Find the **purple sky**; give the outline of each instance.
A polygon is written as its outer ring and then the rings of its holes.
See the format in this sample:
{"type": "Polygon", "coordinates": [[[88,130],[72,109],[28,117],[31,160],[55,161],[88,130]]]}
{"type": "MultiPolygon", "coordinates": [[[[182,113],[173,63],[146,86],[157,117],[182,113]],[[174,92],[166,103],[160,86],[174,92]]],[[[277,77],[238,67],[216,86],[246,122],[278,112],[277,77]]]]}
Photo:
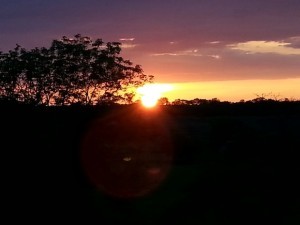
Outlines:
{"type": "Polygon", "coordinates": [[[124,43],[123,55],[137,64],[141,64],[147,74],[154,74],[158,82],[187,82],[229,80],[300,78],[300,0],[151,0],[147,1],[139,0],[76,0],[69,1],[63,0],[0,0],[0,51],[6,51],[15,47],[16,42],[26,48],[48,46],[53,39],[58,39],[64,36],[72,36],[78,33],[96,38],[102,38],[106,41],[120,41],[124,43]]]}

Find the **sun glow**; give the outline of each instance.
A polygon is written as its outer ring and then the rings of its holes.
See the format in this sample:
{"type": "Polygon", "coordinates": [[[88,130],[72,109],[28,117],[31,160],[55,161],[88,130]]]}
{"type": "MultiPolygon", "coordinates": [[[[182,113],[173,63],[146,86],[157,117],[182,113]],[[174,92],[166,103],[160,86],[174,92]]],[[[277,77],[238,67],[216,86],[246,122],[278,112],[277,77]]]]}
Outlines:
{"type": "Polygon", "coordinates": [[[162,97],[162,93],[167,92],[173,89],[171,85],[167,84],[148,84],[144,86],[137,89],[137,92],[140,96],[141,101],[144,106],[148,108],[154,107],[157,103],[159,99],[160,98],[162,97]]]}

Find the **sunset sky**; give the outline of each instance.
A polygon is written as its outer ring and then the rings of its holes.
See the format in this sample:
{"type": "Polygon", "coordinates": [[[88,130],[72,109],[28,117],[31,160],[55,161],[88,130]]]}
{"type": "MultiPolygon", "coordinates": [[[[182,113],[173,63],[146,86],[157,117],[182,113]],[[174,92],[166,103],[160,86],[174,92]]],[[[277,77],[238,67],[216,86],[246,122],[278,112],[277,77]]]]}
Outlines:
{"type": "Polygon", "coordinates": [[[173,84],[175,88],[164,94],[172,100],[176,98],[191,99],[198,97],[210,99],[216,97],[222,100],[237,101],[241,99],[254,99],[256,94],[271,93],[284,97],[300,99],[300,0],[294,0],[148,0],[51,0],[0,0],[0,51],[7,51],[15,47],[16,42],[27,49],[35,47],[49,46],[53,39],[58,39],[64,36],[72,36],[78,33],[95,38],[101,38],[105,41],[118,41],[123,43],[123,50],[122,55],[136,64],[141,64],[145,73],[155,75],[155,82],[173,84]]]}

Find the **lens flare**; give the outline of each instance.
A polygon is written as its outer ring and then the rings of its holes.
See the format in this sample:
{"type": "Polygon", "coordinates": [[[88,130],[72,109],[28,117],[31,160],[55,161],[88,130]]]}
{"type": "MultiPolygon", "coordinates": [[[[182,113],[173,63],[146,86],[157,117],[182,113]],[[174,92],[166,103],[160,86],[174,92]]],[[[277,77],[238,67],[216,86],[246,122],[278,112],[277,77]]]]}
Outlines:
{"type": "Polygon", "coordinates": [[[167,119],[166,114],[158,110],[153,110],[152,112],[140,110],[132,110],[132,107],[124,110],[116,111],[110,113],[105,116],[97,117],[92,121],[82,138],[80,148],[80,162],[83,170],[83,174],[91,185],[102,194],[116,198],[127,199],[131,199],[145,196],[150,194],[155,190],[159,188],[168,175],[172,165],[173,157],[173,145],[171,135],[166,124],[167,119]]]}

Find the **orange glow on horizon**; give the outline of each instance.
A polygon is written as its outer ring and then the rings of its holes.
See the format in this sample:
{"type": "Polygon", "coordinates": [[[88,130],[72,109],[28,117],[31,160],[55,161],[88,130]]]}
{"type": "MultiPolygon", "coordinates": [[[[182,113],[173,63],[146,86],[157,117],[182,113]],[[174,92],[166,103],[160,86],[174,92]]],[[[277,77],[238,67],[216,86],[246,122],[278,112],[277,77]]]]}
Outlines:
{"type": "Polygon", "coordinates": [[[223,101],[239,102],[241,99],[248,100],[254,99],[258,96],[255,95],[268,94],[270,93],[279,98],[287,98],[300,99],[300,78],[295,78],[293,79],[287,79],[265,80],[239,80],[217,81],[193,82],[171,83],[172,89],[173,91],[164,94],[163,97],[167,97],[169,101],[173,101],[176,99],[182,99],[191,100],[197,98],[204,99],[208,99],[217,98],[223,101]]]}
{"type": "Polygon", "coordinates": [[[145,106],[146,108],[150,108],[155,107],[160,97],[161,98],[162,97],[162,93],[168,92],[169,91],[173,89],[173,88],[171,85],[167,84],[148,84],[144,86],[137,89],[137,92],[140,96],[141,101],[144,107],[145,106]]]}

